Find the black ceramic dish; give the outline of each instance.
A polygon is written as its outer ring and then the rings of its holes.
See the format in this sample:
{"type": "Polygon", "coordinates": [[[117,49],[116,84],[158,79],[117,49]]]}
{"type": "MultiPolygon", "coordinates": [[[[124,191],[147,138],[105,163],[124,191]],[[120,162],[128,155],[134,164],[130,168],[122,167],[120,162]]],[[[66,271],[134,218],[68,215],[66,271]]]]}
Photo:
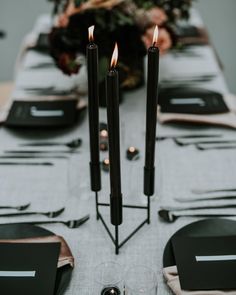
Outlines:
{"type": "MultiPolygon", "coordinates": [[[[19,224],[15,223],[17,224],[6,224],[0,225],[0,239],[20,239],[38,237],[43,237],[52,235],[56,235],[50,231],[40,227],[32,225],[26,224],[19,224]]],[[[73,270],[71,266],[67,265],[57,270],[55,289],[54,295],[62,295],[70,282],[72,271],[73,270]]]]}

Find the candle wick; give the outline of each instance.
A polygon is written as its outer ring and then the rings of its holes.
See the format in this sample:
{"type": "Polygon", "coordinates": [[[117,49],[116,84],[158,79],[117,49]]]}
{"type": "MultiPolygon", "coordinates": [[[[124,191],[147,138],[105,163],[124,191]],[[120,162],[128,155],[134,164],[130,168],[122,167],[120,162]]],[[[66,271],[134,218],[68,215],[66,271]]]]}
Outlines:
{"type": "Polygon", "coordinates": [[[116,68],[113,64],[110,68],[110,71],[114,71],[116,68]]]}

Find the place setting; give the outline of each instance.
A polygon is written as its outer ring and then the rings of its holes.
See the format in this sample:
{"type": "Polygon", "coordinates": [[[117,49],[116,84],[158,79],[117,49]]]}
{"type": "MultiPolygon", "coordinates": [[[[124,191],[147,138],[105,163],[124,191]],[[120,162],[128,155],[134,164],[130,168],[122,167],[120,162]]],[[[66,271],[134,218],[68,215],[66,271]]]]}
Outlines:
{"type": "Polygon", "coordinates": [[[175,294],[194,294],[197,292],[200,294],[234,294],[235,286],[233,276],[235,264],[234,261],[234,252],[235,228],[234,230],[235,221],[227,219],[216,219],[205,219],[189,224],[178,231],[171,237],[165,248],[163,258],[163,273],[168,285],[175,294]]]}
{"type": "MultiPolygon", "coordinates": [[[[74,257],[68,244],[61,234],[55,234],[54,231],[64,232],[71,231],[75,231],[88,222],[90,218],[90,214],[78,213],[73,215],[74,219],[68,218],[68,207],[62,207],[58,209],[49,211],[35,208],[42,208],[43,200],[41,197],[41,206],[38,206],[36,201],[29,203],[19,203],[14,205],[12,196],[7,203],[6,198],[4,204],[1,200],[0,213],[0,246],[2,250],[2,266],[0,274],[1,287],[3,291],[9,292],[9,294],[13,294],[18,291],[23,291],[27,294],[35,293],[36,294],[59,294],[64,293],[70,282],[73,269],[74,269],[74,257]],[[54,230],[45,229],[48,227],[54,230]],[[64,231],[59,231],[61,227],[64,231]]],[[[21,191],[22,195],[27,194],[26,191],[21,191]]]]}
{"type": "Polygon", "coordinates": [[[77,229],[89,220],[90,216],[87,215],[77,220],[66,220],[60,217],[66,208],[55,211],[47,212],[34,211],[30,210],[30,203],[16,206],[0,206],[1,211],[11,210],[11,213],[0,214],[0,219],[4,218],[5,222],[1,220],[0,227],[0,244],[2,256],[2,268],[0,274],[1,287],[3,291],[9,292],[9,294],[13,294],[19,290],[29,294],[33,292],[36,294],[60,294],[65,291],[71,279],[72,272],[74,267],[74,258],[70,249],[64,238],[41,226],[53,224],[60,224],[69,230],[77,229]],[[11,217],[14,218],[15,222],[11,221],[9,224],[6,220],[11,217]],[[34,216],[36,222],[31,219],[27,220],[27,216],[34,216]],[[24,221],[16,221],[18,216],[22,216],[24,221]],[[37,215],[42,215],[44,219],[37,219],[37,215]]]}
{"type": "Polygon", "coordinates": [[[3,292],[5,290],[11,294],[20,290],[24,290],[25,294],[30,294],[32,291],[35,294],[60,294],[66,287],[69,281],[74,265],[74,259],[69,247],[64,239],[45,229],[33,225],[25,224],[7,224],[5,225],[0,225],[1,236],[1,240],[0,244],[2,256],[2,269],[6,270],[1,272],[1,285],[3,292]]]}
{"type": "MultiPolygon", "coordinates": [[[[195,175],[195,179],[190,183],[183,185],[186,180],[180,181],[182,174],[176,180],[175,195],[170,199],[164,200],[163,197],[158,212],[158,217],[161,222],[165,224],[165,231],[168,226],[174,225],[171,238],[163,234],[164,240],[163,245],[164,249],[163,256],[163,270],[164,280],[170,290],[175,294],[235,294],[232,274],[234,273],[233,242],[235,238],[235,232],[234,228],[235,220],[235,200],[234,181],[230,176],[223,178],[219,169],[221,163],[212,164],[211,176],[207,178],[204,174],[204,169],[201,169],[202,175],[195,175]]],[[[165,197],[168,197],[167,190],[163,191],[165,197]]],[[[199,161],[200,167],[205,156],[199,161]]],[[[195,170],[199,167],[195,163],[195,170]]],[[[186,169],[184,174],[188,175],[186,169]]],[[[226,161],[226,158],[220,160],[226,161]]]]}

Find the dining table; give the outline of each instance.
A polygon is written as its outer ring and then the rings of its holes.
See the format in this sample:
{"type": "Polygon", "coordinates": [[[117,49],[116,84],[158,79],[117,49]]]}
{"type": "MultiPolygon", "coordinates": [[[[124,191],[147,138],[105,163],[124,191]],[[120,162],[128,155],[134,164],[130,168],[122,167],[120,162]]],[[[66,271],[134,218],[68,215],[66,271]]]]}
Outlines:
{"type": "MultiPolygon", "coordinates": [[[[211,189],[235,186],[236,164],[236,154],[235,149],[208,150],[202,151],[191,145],[178,146],[173,139],[190,135],[221,136],[236,139],[236,130],[218,126],[171,123],[161,124],[157,122],[157,136],[163,139],[156,141],[156,169],[155,194],[151,198],[151,223],[147,224],[130,239],[120,250],[119,256],[115,254],[114,246],[102,224],[96,217],[95,195],[90,188],[90,178],[89,163],[90,159],[88,115],[87,109],[79,113],[78,123],[71,127],[48,129],[7,128],[3,125],[0,129],[0,155],[6,155],[6,150],[43,150],[66,156],[45,160],[54,163],[50,166],[19,165],[15,166],[0,165],[0,205],[11,205],[31,203],[30,211],[55,211],[65,206],[65,211],[55,219],[66,220],[77,219],[89,213],[91,219],[77,229],[70,229],[61,224],[41,225],[67,240],[75,259],[75,265],[70,283],[64,295],[94,295],[94,271],[96,266],[105,261],[115,261],[123,266],[124,273],[131,265],[145,265],[157,272],[158,286],[158,294],[163,295],[172,294],[162,275],[164,248],[170,238],[178,229],[202,218],[184,216],[171,223],[163,221],[158,215],[158,209],[167,206],[186,206],[186,210],[179,214],[189,213],[187,204],[179,203],[176,199],[180,198],[189,199],[196,197],[194,189],[211,189]],[[65,143],[76,138],[82,138],[82,145],[74,152],[65,146],[39,147],[22,147],[27,142],[52,141],[65,143]]],[[[124,98],[120,106],[121,173],[123,200],[124,204],[146,206],[147,198],[143,193],[143,172],[145,152],[145,132],[146,84],[140,88],[124,93],[124,98]],[[131,146],[140,150],[140,156],[132,162],[126,158],[126,151],[131,146]]],[[[86,61],[77,76],[66,76],[55,66],[37,68],[40,63],[54,63],[49,55],[28,48],[40,32],[48,32],[52,24],[51,15],[44,14],[39,16],[33,28],[23,41],[17,58],[14,79],[14,88],[10,98],[16,100],[31,99],[32,93],[26,88],[54,87],[61,90],[78,88],[80,98],[87,102],[86,61]]],[[[202,75],[213,75],[211,80],[194,82],[195,86],[219,92],[226,96],[230,92],[224,77],[224,73],[212,43],[205,45],[190,46],[187,50],[193,54],[186,54],[180,50],[171,50],[160,58],[160,81],[177,77],[188,77],[202,75]]],[[[146,211],[123,208],[123,222],[120,227],[120,239],[123,240],[146,216],[146,211]]],[[[109,203],[110,195],[109,173],[102,170],[102,190],[98,193],[99,201],[109,203]]],[[[24,216],[20,217],[1,217],[0,223],[28,222],[45,220],[44,216],[24,216]]],[[[192,7],[189,23],[199,27],[204,27],[200,13],[192,7]]],[[[100,209],[112,233],[115,227],[110,223],[110,211],[108,206],[100,209]]],[[[214,200],[215,205],[236,204],[236,199],[214,200]]],[[[106,107],[99,108],[100,122],[107,123],[106,107]]],[[[235,213],[233,208],[227,209],[209,209],[209,213],[235,213]]],[[[101,162],[108,157],[108,151],[100,151],[101,162]]],[[[201,201],[201,205],[211,205],[213,200],[201,201]]],[[[46,161],[38,158],[37,163],[46,161]]],[[[201,208],[194,213],[202,213],[201,208]]],[[[27,159],[29,163],[36,159],[27,159]]],[[[13,161],[22,162],[21,158],[13,161]]]]}

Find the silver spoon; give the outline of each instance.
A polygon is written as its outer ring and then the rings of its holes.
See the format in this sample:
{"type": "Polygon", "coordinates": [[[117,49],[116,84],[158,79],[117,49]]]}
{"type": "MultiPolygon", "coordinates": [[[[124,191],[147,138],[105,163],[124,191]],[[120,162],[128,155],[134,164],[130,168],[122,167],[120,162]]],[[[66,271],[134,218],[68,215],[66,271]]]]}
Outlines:
{"type": "Polygon", "coordinates": [[[80,147],[82,143],[82,139],[80,138],[76,139],[75,139],[68,142],[50,142],[37,142],[21,143],[20,146],[31,146],[29,147],[37,146],[35,147],[44,146],[64,146],[75,149],[76,148],[80,147]]]}
{"type": "Polygon", "coordinates": [[[30,224],[35,225],[52,224],[62,224],[66,226],[71,229],[74,229],[79,227],[83,224],[90,219],[90,215],[87,215],[77,220],[70,220],[66,221],[56,220],[52,221],[48,220],[42,221],[38,221],[22,222],[16,224],[30,224]]]}

